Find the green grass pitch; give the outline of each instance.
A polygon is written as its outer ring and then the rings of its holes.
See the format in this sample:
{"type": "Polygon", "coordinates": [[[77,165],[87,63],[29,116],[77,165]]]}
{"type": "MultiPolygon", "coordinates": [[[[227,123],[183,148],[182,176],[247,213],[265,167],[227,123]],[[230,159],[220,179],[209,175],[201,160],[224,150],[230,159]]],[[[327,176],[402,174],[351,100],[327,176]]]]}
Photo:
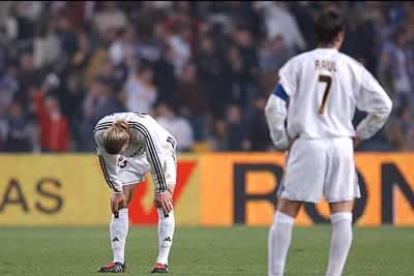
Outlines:
{"type": "MultiPolygon", "coordinates": [[[[63,228],[13,228],[1,227],[0,232],[0,276],[30,276],[76,276],[99,275],[96,270],[111,259],[111,254],[107,227],[63,228]]],[[[170,261],[172,275],[221,275],[267,275],[267,228],[249,228],[240,226],[231,228],[177,228],[175,242],[170,261]]],[[[354,233],[354,245],[349,257],[344,276],[378,275],[383,276],[405,276],[414,275],[414,228],[403,228],[384,227],[380,228],[357,228],[354,233]]],[[[326,265],[330,238],[330,226],[319,226],[311,228],[295,228],[287,268],[286,276],[318,275],[323,276],[326,265]]],[[[157,241],[156,228],[132,227],[128,238],[127,253],[128,275],[148,275],[157,253],[157,241]]]]}

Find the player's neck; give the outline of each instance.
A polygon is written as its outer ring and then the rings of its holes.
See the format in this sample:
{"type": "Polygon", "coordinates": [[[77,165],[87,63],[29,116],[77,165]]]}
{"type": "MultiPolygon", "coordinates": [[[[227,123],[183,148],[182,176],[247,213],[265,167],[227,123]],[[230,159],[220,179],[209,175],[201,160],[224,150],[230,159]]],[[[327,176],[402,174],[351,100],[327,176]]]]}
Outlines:
{"type": "Polygon", "coordinates": [[[334,45],[318,45],[316,49],[332,50],[339,50],[339,47],[337,47],[334,45]]]}
{"type": "Polygon", "coordinates": [[[342,43],[337,42],[333,42],[331,43],[322,43],[317,45],[317,49],[328,49],[339,50],[341,46],[342,43]]]}

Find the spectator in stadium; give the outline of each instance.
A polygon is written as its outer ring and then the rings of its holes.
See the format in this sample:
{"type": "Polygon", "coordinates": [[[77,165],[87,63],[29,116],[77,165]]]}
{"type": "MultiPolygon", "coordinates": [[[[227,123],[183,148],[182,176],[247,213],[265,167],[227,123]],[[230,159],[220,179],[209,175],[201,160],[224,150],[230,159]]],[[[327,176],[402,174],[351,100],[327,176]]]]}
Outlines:
{"type": "MultiPolygon", "coordinates": [[[[24,52],[20,58],[19,62],[19,66],[17,76],[17,81],[19,84],[18,99],[22,101],[23,104],[28,102],[29,93],[28,92],[36,87],[39,81],[40,73],[34,66],[33,54],[30,52],[24,52]]],[[[27,108],[27,106],[24,107],[27,108]]]]}
{"type": "Polygon", "coordinates": [[[243,108],[247,106],[250,80],[250,73],[248,69],[243,62],[240,51],[236,46],[232,46],[228,51],[228,62],[230,66],[229,68],[230,72],[229,77],[232,83],[231,88],[231,102],[236,103],[243,108]]]}
{"type": "Polygon", "coordinates": [[[80,127],[82,123],[83,118],[82,105],[85,95],[84,91],[81,85],[80,77],[74,74],[67,77],[64,83],[58,90],[58,97],[63,105],[61,105],[62,109],[62,113],[67,117],[70,129],[71,136],[73,143],[73,150],[79,150],[80,145],[82,140],[82,135],[80,127]]]}
{"type": "Polygon", "coordinates": [[[104,2],[100,2],[101,6],[100,10],[98,10],[94,16],[93,25],[100,35],[100,36],[104,36],[110,30],[118,31],[126,26],[128,22],[127,18],[121,10],[117,8],[117,3],[114,1],[106,1],[104,2]]]}
{"type": "Polygon", "coordinates": [[[130,76],[127,81],[124,88],[125,92],[125,105],[128,111],[136,112],[145,113],[149,114],[157,98],[157,90],[153,82],[153,71],[152,66],[149,62],[145,60],[141,60],[136,71],[136,73],[130,76]]]}
{"type": "Polygon", "coordinates": [[[410,5],[407,9],[407,25],[406,23],[407,29],[407,35],[409,39],[411,46],[412,47],[414,36],[414,5],[410,5]]]}
{"type": "Polygon", "coordinates": [[[152,63],[156,61],[161,55],[162,46],[164,41],[159,41],[158,38],[153,35],[151,28],[149,30],[143,27],[139,27],[138,38],[137,43],[134,49],[134,54],[137,59],[150,61],[152,63]]]}
{"type": "MultiPolygon", "coordinates": [[[[201,25],[196,16],[194,16],[194,6],[191,2],[187,1],[176,1],[174,7],[174,11],[172,15],[166,19],[165,23],[166,29],[171,31],[182,38],[184,43],[188,45],[191,54],[190,58],[192,58],[198,44],[199,35],[201,30],[201,25]]],[[[183,63],[186,64],[187,62],[183,63]]]]}
{"type": "Polygon", "coordinates": [[[264,72],[277,72],[284,63],[291,58],[294,54],[294,50],[287,47],[284,37],[279,35],[274,38],[263,41],[262,45],[259,51],[259,64],[261,68],[264,72]]]}
{"type": "Polygon", "coordinates": [[[404,103],[407,102],[411,110],[414,110],[414,94],[413,83],[414,71],[413,50],[409,46],[407,40],[407,34],[405,29],[398,29],[393,36],[393,40],[384,44],[382,48],[379,67],[379,75],[381,83],[388,84],[386,88],[393,94],[392,98],[395,102],[395,109],[401,108],[404,103]]]}
{"type": "MultiPolygon", "coordinates": [[[[157,6],[155,1],[143,1],[139,2],[128,1],[124,1],[122,6],[124,6],[124,11],[128,14],[132,24],[136,27],[138,33],[151,31],[151,27],[155,24],[159,23],[166,13],[170,12],[170,8],[164,11],[160,11],[157,6]],[[129,2],[130,2],[130,6],[127,12],[125,6],[129,2]]],[[[167,4],[167,1],[162,2],[167,4]]]]}
{"type": "Polygon", "coordinates": [[[255,108],[252,117],[248,120],[247,133],[247,140],[249,141],[249,145],[248,149],[251,151],[267,151],[273,147],[273,144],[270,138],[270,135],[265,115],[266,98],[262,96],[258,96],[254,101],[254,106],[255,108]]]}
{"type": "Polygon", "coordinates": [[[414,124],[412,112],[407,106],[406,108],[405,108],[401,111],[398,117],[398,123],[403,135],[404,140],[404,151],[407,151],[414,150],[413,146],[414,144],[414,135],[413,137],[414,131],[414,124]]]}
{"type": "Polygon", "coordinates": [[[269,94],[274,88],[274,84],[277,80],[278,76],[277,72],[284,63],[294,55],[295,50],[287,47],[283,36],[279,35],[273,39],[267,39],[263,40],[259,49],[258,50],[258,61],[261,71],[259,75],[260,87],[261,91],[267,91],[269,94]]]}
{"type": "Polygon", "coordinates": [[[173,108],[177,108],[178,103],[177,98],[177,79],[174,72],[173,57],[174,54],[172,48],[166,45],[161,56],[154,64],[154,83],[157,88],[158,96],[157,103],[165,103],[169,104],[173,108]]]}
{"type": "Polygon", "coordinates": [[[397,123],[393,122],[390,122],[388,128],[388,140],[392,150],[397,151],[403,151],[405,147],[404,135],[402,130],[397,123]]]}
{"type": "Polygon", "coordinates": [[[263,1],[257,1],[255,4],[255,8],[261,11],[263,17],[264,17],[267,34],[267,38],[271,39],[279,35],[281,35],[285,38],[287,46],[290,48],[294,48],[298,50],[305,50],[307,47],[306,43],[294,17],[286,7],[284,3],[280,2],[263,1]]]}
{"type": "Polygon", "coordinates": [[[172,108],[167,105],[162,103],[157,108],[157,115],[156,119],[158,123],[171,133],[177,140],[177,151],[183,152],[190,151],[194,143],[193,131],[189,122],[183,117],[176,115],[172,108]]]}
{"type": "Polygon", "coordinates": [[[82,140],[79,148],[83,151],[95,151],[95,145],[90,133],[100,119],[107,115],[118,112],[125,112],[126,110],[124,106],[116,94],[114,84],[109,80],[102,77],[97,77],[91,87],[91,88],[83,102],[83,121],[81,130],[82,136],[82,140]]]}
{"type": "Polygon", "coordinates": [[[221,55],[217,43],[215,43],[211,35],[204,35],[201,37],[200,48],[197,57],[195,60],[198,66],[199,84],[205,89],[209,99],[209,106],[214,118],[220,118],[224,117],[224,109],[232,102],[232,84],[230,67],[226,61],[226,58],[221,55]]]}
{"type": "MultiPolygon", "coordinates": [[[[0,43],[0,72],[3,74],[6,70],[9,64],[10,55],[9,50],[7,46],[4,42],[2,43],[0,43]]],[[[1,28],[1,24],[0,26],[1,28]]]]}
{"type": "Polygon", "coordinates": [[[6,118],[7,125],[2,126],[7,128],[7,135],[5,135],[4,150],[10,152],[29,152],[33,150],[33,127],[24,111],[23,106],[19,101],[14,101],[10,106],[8,114],[6,118]]]}
{"type": "Polygon", "coordinates": [[[209,108],[208,98],[207,94],[204,88],[198,80],[197,75],[197,68],[195,64],[187,64],[184,68],[183,72],[183,76],[181,81],[178,87],[178,95],[180,106],[181,114],[185,116],[189,120],[194,131],[194,137],[196,141],[206,140],[206,132],[205,128],[206,124],[206,118],[208,114],[208,106],[209,108]]]}
{"type": "Polygon", "coordinates": [[[233,36],[234,41],[237,48],[242,63],[238,83],[240,86],[234,90],[235,93],[233,94],[235,102],[237,102],[244,112],[250,109],[250,103],[258,93],[256,80],[258,73],[258,58],[256,52],[255,46],[253,43],[253,37],[249,29],[244,26],[240,26],[234,31],[233,36]]]}
{"type": "Polygon", "coordinates": [[[313,49],[315,46],[314,29],[313,25],[317,12],[321,10],[319,7],[316,7],[317,2],[303,1],[292,1],[290,2],[286,2],[289,6],[289,10],[295,18],[297,22],[300,32],[303,36],[306,43],[306,50],[313,49]]]}
{"type": "Polygon", "coordinates": [[[72,74],[83,75],[83,70],[89,61],[90,58],[92,53],[92,49],[90,43],[88,35],[85,33],[79,33],[77,36],[77,43],[76,52],[71,56],[70,63],[65,65],[68,67],[69,68],[65,68],[63,64],[62,69],[63,70],[56,70],[57,74],[58,73],[67,69],[67,73],[72,74]]]}
{"type": "MultiPolygon", "coordinates": [[[[99,40],[94,42],[98,44],[93,46],[93,43],[90,43],[93,49],[89,55],[87,62],[84,67],[82,73],[84,86],[88,88],[95,81],[96,77],[102,76],[108,78],[117,78],[114,71],[114,65],[108,57],[108,49],[111,44],[116,40],[116,34],[115,30],[111,29],[103,37],[99,37],[99,40]]],[[[84,44],[89,44],[86,40],[84,44]]]]}
{"type": "Polygon", "coordinates": [[[53,24],[56,30],[57,36],[59,39],[61,51],[60,59],[63,59],[57,63],[62,65],[60,66],[67,66],[71,63],[74,56],[79,49],[79,43],[80,43],[78,35],[74,31],[72,27],[70,22],[62,9],[58,9],[54,15],[55,17],[51,23],[53,24]]]}
{"type": "Polygon", "coordinates": [[[117,74],[117,72],[114,63],[107,57],[105,58],[104,58],[101,65],[96,72],[97,73],[96,77],[99,78],[107,80],[111,85],[115,92],[122,90],[122,85],[124,80],[124,76],[121,74],[117,74]]]}
{"type": "Polygon", "coordinates": [[[11,3],[11,11],[10,16],[6,19],[6,23],[5,25],[6,29],[6,33],[9,39],[15,43],[15,47],[20,50],[27,50],[31,48],[33,43],[32,39],[34,34],[35,29],[34,18],[30,16],[30,3],[26,3],[22,1],[11,3]]]}
{"type": "Polygon", "coordinates": [[[5,149],[5,145],[8,134],[8,115],[11,104],[18,88],[18,84],[13,74],[8,71],[13,71],[9,68],[5,68],[1,70],[2,74],[0,74],[0,151],[5,149]]]}
{"type": "Polygon", "coordinates": [[[414,128],[414,123],[412,119],[412,113],[407,106],[402,106],[396,113],[396,117],[391,120],[387,128],[390,142],[393,150],[398,151],[405,151],[414,150],[413,146],[414,146],[413,140],[414,128]]]}
{"type": "Polygon", "coordinates": [[[93,14],[93,10],[96,2],[92,1],[68,1],[64,3],[56,1],[55,0],[52,4],[51,10],[58,9],[60,5],[64,6],[68,19],[75,32],[79,33],[83,31],[84,26],[90,23],[91,18],[93,14]]]}
{"type": "MultiPolygon", "coordinates": [[[[365,1],[364,4],[364,19],[372,24],[375,30],[376,36],[377,34],[376,41],[378,44],[382,43],[386,40],[389,35],[391,28],[387,21],[386,13],[383,7],[384,3],[380,1],[365,1]]],[[[378,46],[381,45],[376,45],[375,53],[373,54],[378,54],[378,46]]]]}
{"type": "Polygon", "coordinates": [[[19,83],[17,82],[16,73],[16,69],[18,69],[14,66],[9,66],[5,65],[7,68],[4,69],[0,75],[0,116],[4,115],[7,112],[8,108],[19,89],[19,83]]]}
{"type": "Polygon", "coordinates": [[[253,35],[247,27],[242,25],[235,30],[233,34],[234,43],[238,48],[245,68],[248,74],[247,74],[250,78],[254,78],[257,68],[257,56],[255,46],[253,42],[253,35]]]}
{"type": "Polygon", "coordinates": [[[376,61],[376,57],[372,49],[375,49],[376,45],[376,39],[377,35],[372,23],[364,18],[364,11],[362,5],[356,5],[356,7],[350,12],[348,16],[347,33],[347,37],[342,46],[341,51],[353,57],[357,60],[361,62],[367,69],[371,71],[375,71],[376,61]],[[360,47],[360,45],[364,45],[364,47],[360,47]]]}
{"type": "Polygon", "coordinates": [[[118,31],[117,39],[112,43],[109,49],[108,54],[110,59],[115,66],[119,66],[127,63],[126,57],[133,57],[133,53],[136,42],[136,36],[134,28],[131,24],[126,27],[118,31]]]}
{"type": "Polygon", "coordinates": [[[7,136],[9,135],[8,132],[8,125],[7,118],[5,114],[1,114],[3,115],[0,115],[0,152],[6,150],[7,150],[6,144],[7,136]]]}
{"type": "Polygon", "coordinates": [[[242,113],[240,108],[236,105],[232,105],[228,107],[226,117],[226,121],[225,121],[227,133],[226,138],[226,146],[225,151],[247,151],[250,147],[250,143],[247,138],[246,131],[246,127],[242,119],[242,113]]]}
{"type": "Polygon", "coordinates": [[[68,120],[61,112],[58,99],[53,95],[44,95],[44,91],[39,91],[34,94],[35,112],[40,128],[40,140],[41,150],[44,152],[64,152],[69,150],[70,144],[70,136],[68,120]]]}
{"type": "Polygon", "coordinates": [[[171,47],[173,51],[173,62],[175,74],[177,78],[180,78],[182,74],[183,68],[192,58],[192,54],[191,45],[188,40],[188,32],[192,31],[185,27],[179,28],[178,26],[173,30],[166,30],[166,41],[169,47],[171,47]]]}
{"type": "Polygon", "coordinates": [[[60,55],[61,50],[59,38],[51,26],[50,22],[43,22],[43,26],[40,26],[40,29],[36,35],[34,42],[34,50],[33,48],[34,56],[34,64],[35,68],[40,68],[52,65],[56,63],[60,55]]]}
{"type": "Polygon", "coordinates": [[[412,125],[411,127],[408,131],[407,139],[406,143],[407,141],[407,150],[410,151],[414,151],[414,128],[412,125]]]}

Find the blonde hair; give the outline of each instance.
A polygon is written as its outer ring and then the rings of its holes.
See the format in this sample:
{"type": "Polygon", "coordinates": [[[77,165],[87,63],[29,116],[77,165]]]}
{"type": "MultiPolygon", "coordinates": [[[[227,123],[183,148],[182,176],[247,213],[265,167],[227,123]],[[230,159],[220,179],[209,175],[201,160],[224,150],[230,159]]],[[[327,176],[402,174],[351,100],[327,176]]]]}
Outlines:
{"type": "Polygon", "coordinates": [[[102,138],[103,146],[107,153],[112,154],[118,154],[121,150],[123,146],[127,143],[130,138],[129,127],[125,120],[121,119],[117,121],[114,124],[106,130],[105,131],[102,138]]]}

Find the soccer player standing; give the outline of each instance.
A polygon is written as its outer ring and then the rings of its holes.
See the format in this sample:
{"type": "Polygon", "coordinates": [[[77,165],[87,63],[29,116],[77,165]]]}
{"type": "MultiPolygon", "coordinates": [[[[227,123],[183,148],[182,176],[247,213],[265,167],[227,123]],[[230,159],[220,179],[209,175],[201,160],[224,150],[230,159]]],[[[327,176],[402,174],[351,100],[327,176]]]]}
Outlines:
{"type": "Polygon", "coordinates": [[[362,140],[370,138],[384,125],[391,111],[392,103],[384,90],[369,72],[355,60],[339,52],[343,41],[345,28],[343,21],[336,11],[326,11],[315,22],[315,32],[318,46],[315,50],[298,55],[287,62],[279,71],[279,82],[269,99],[266,108],[266,115],[273,142],[278,149],[288,149],[284,178],[278,191],[278,205],[269,234],[268,247],[268,276],[282,276],[291,239],[293,224],[303,202],[318,203],[323,195],[329,204],[331,214],[332,232],[328,266],[326,276],[341,276],[352,241],[352,212],[354,199],[360,197],[360,193],[355,168],[353,147],[362,140]],[[352,122],[356,108],[368,114],[354,130],[352,122]]]}
{"type": "Polygon", "coordinates": [[[113,262],[101,268],[98,272],[109,272],[113,273],[124,272],[126,268],[124,257],[125,246],[129,225],[128,206],[133,196],[136,184],[143,181],[146,173],[151,172],[155,188],[154,200],[158,211],[158,229],[159,251],[158,257],[152,273],[168,273],[168,260],[173,238],[175,225],[172,196],[176,182],[176,141],[174,137],[157,123],[153,118],[147,115],[130,112],[131,113],[116,113],[105,117],[99,121],[94,130],[94,136],[101,165],[107,183],[114,191],[111,200],[111,208],[113,215],[110,225],[110,238],[114,257],[113,262]]]}

